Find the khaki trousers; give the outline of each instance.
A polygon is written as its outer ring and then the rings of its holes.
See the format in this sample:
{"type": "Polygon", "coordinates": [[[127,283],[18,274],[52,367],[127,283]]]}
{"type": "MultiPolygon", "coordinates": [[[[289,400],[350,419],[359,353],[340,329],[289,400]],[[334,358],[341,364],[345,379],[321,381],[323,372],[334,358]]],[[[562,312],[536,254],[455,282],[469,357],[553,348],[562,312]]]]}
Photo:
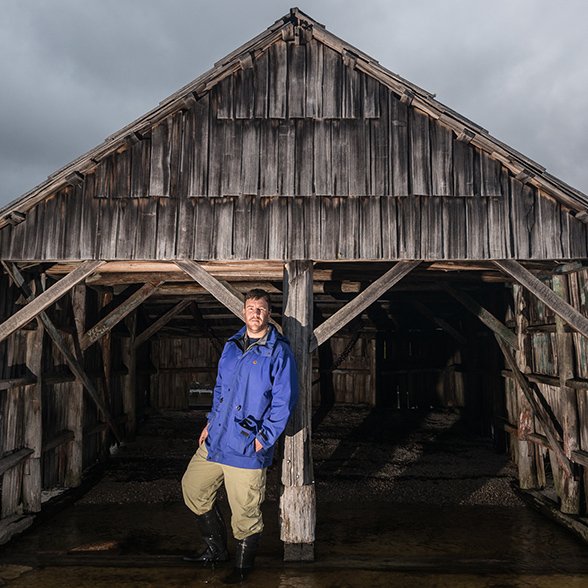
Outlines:
{"type": "Polygon", "coordinates": [[[213,508],[218,490],[224,481],[226,491],[232,515],[231,522],[234,537],[239,540],[263,530],[261,506],[265,497],[266,475],[266,469],[253,469],[239,468],[218,463],[207,460],[207,450],[204,442],[199,447],[190,462],[182,479],[182,490],[185,503],[196,515],[201,515],[209,511],[213,508]]]}

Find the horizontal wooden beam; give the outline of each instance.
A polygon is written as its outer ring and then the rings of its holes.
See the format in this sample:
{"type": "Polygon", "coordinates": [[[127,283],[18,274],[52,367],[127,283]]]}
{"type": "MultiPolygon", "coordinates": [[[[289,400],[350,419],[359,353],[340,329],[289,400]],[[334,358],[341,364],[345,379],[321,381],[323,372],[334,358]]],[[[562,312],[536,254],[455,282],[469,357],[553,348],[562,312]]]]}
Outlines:
{"type": "Polygon", "coordinates": [[[513,349],[518,350],[519,348],[517,337],[511,330],[486,309],[479,304],[476,300],[462,290],[456,290],[448,284],[444,282],[443,288],[446,292],[459,302],[474,315],[494,333],[500,337],[504,341],[513,349]]]}
{"type": "Polygon", "coordinates": [[[24,448],[10,454],[0,458],[0,476],[4,474],[7,471],[18,465],[30,455],[34,453],[34,450],[29,448],[24,448]]]}
{"type": "Polygon", "coordinates": [[[7,543],[13,536],[23,532],[33,524],[35,517],[34,515],[13,514],[0,520],[0,545],[7,543]]]}
{"type": "Polygon", "coordinates": [[[0,379],[0,390],[5,390],[13,388],[18,387],[34,384],[37,382],[37,378],[33,375],[26,376],[17,378],[10,378],[0,379]]]}
{"type": "Polygon", "coordinates": [[[565,321],[569,325],[584,336],[588,338],[588,319],[574,308],[517,261],[513,260],[494,260],[495,264],[538,298],[542,302],[565,321]]]}
{"type": "MultiPolygon", "coordinates": [[[[523,374],[530,382],[543,384],[555,387],[560,387],[560,381],[559,377],[544,375],[545,374],[528,373],[523,374]]],[[[516,379],[515,375],[513,374],[512,370],[502,370],[501,375],[507,378],[516,379]]]]}
{"type": "Polygon", "coordinates": [[[81,349],[85,350],[97,341],[113,328],[117,324],[154,293],[163,282],[158,281],[144,283],[144,285],[94,326],[91,328],[81,337],[80,344],[81,349]]]}
{"type": "Polygon", "coordinates": [[[310,344],[311,353],[374,302],[382,295],[420,264],[420,260],[415,261],[399,261],[393,267],[367,287],[364,291],[359,294],[342,308],[336,312],[314,330],[312,340],[310,344]]]}
{"type": "Polygon", "coordinates": [[[28,304],[0,325],[0,341],[4,340],[15,331],[30,321],[64,295],[77,284],[82,281],[104,263],[103,261],[86,261],[67,275],[65,276],[38,296],[31,299],[28,304]]]}
{"type": "Polygon", "coordinates": [[[75,437],[74,432],[70,430],[63,430],[51,439],[44,444],[42,448],[42,453],[44,453],[54,449],[66,443],[73,441],[75,437]]]}

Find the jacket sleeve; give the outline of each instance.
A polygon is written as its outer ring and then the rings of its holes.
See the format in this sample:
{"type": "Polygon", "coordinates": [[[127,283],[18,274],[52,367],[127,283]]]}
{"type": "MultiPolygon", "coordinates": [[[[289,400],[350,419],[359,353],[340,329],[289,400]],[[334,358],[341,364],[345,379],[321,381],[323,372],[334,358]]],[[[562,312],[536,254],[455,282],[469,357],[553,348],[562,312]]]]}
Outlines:
{"type": "Polygon", "coordinates": [[[272,447],[285,429],[292,411],[298,399],[298,387],[297,366],[293,355],[289,347],[284,345],[281,350],[271,368],[272,384],[272,398],[270,408],[261,425],[257,438],[265,449],[272,447]]]}

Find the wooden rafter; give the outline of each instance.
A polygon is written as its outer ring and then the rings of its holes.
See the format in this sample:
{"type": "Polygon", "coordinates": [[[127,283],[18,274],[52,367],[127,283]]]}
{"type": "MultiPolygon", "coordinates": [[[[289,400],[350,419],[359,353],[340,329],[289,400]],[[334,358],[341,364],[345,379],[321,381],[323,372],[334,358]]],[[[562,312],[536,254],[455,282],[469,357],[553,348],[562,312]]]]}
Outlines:
{"type": "Polygon", "coordinates": [[[100,321],[86,332],[81,339],[80,344],[82,350],[86,349],[100,339],[131,312],[154,293],[162,283],[161,281],[146,282],[143,286],[100,321]]]}
{"type": "Polygon", "coordinates": [[[495,264],[538,298],[542,302],[574,329],[586,337],[588,337],[588,319],[579,312],[536,277],[528,270],[515,260],[494,260],[495,264]]]}
{"type": "Polygon", "coordinates": [[[372,283],[362,292],[315,329],[313,335],[309,351],[313,351],[379,298],[383,294],[420,264],[420,260],[416,261],[400,261],[383,275],[372,283]]]}
{"type": "MultiPolygon", "coordinates": [[[[99,261],[86,261],[41,294],[35,297],[31,297],[29,303],[23,308],[14,314],[0,325],[0,341],[6,339],[9,335],[29,322],[56,301],[67,293],[70,289],[90,275],[105,262],[99,261]]],[[[8,267],[4,264],[4,268],[8,267]]]]}
{"type": "Polygon", "coordinates": [[[443,289],[459,302],[489,328],[512,348],[518,351],[519,347],[516,335],[505,325],[492,314],[469,295],[462,291],[456,290],[447,284],[443,284],[443,289]]]}
{"type": "Polygon", "coordinates": [[[135,338],[135,347],[137,348],[150,338],[170,321],[174,317],[192,303],[191,299],[187,298],[180,301],[164,314],[156,320],[135,338]]]}
{"type": "MultiPolygon", "coordinates": [[[[73,355],[61,334],[49,317],[43,310],[36,315],[38,319],[43,324],[47,332],[65,359],[72,372],[83,385],[98,408],[103,414],[108,425],[111,429],[117,441],[122,442],[122,437],[117,425],[92,382],[79,361],[73,355]]],[[[44,294],[42,294],[35,298],[30,290],[18,268],[14,264],[11,266],[2,261],[3,266],[7,271],[13,281],[20,289],[27,300],[35,300],[44,294]]]]}
{"type": "Polygon", "coordinates": [[[445,331],[459,343],[463,345],[467,345],[467,338],[444,319],[438,317],[423,303],[415,299],[415,300],[410,301],[411,306],[417,310],[421,315],[438,325],[441,329],[445,331]]]}

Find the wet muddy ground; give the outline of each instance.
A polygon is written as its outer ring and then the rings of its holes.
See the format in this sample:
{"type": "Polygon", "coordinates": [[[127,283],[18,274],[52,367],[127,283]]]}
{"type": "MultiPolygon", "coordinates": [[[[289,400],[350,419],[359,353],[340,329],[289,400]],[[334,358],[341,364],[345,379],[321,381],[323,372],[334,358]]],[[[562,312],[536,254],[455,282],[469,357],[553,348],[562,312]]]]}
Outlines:
{"type": "MultiPolygon", "coordinates": [[[[567,532],[524,505],[512,486],[517,473],[504,455],[496,454],[490,442],[467,431],[456,412],[417,413],[375,412],[359,407],[336,407],[317,427],[313,440],[317,496],[316,562],[289,565],[282,562],[278,523],[279,467],[271,468],[264,514],[266,526],[255,570],[247,584],[263,587],[432,586],[533,587],[588,586],[588,547],[567,532]]],[[[181,556],[192,552],[199,545],[199,534],[190,512],[182,505],[179,480],[195,448],[205,411],[152,414],[142,426],[137,440],[115,453],[103,478],[79,500],[0,550],[0,582],[13,587],[126,586],[218,586],[231,565],[204,571],[182,561],[181,556]]],[[[225,497],[221,496],[221,508],[229,515],[225,497]]]]}

